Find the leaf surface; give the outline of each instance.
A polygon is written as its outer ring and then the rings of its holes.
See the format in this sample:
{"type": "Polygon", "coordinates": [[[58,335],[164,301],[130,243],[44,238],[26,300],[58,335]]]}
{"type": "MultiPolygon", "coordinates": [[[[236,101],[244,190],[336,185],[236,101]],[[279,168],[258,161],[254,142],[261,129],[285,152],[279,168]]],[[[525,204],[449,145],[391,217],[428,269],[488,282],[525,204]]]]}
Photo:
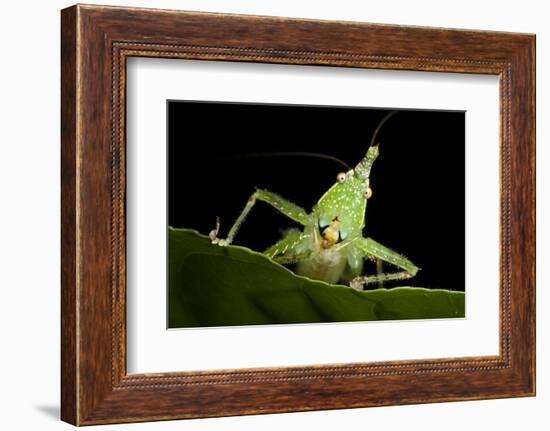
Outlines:
{"type": "Polygon", "coordinates": [[[359,292],[344,285],[333,285],[299,276],[260,253],[238,246],[221,247],[212,244],[207,237],[189,229],[176,229],[169,227],[169,328],[272,324],[338,322],[440,318],[459,318],[465,315],[465,292],[459,292],[411,287],[400,287],[359,292]]]}

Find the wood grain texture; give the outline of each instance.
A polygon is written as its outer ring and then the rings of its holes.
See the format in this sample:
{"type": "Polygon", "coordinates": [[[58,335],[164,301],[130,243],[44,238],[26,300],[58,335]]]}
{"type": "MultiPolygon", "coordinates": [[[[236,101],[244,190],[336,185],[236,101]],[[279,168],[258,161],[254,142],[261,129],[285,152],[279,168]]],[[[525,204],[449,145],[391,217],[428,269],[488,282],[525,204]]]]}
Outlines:
{"type": "Polygon", "coordinates": [[[62,287],[61,294],[61,361],[62,365],[61,376],[61,417],[65,420],[72,423],[77,422],[78,413],[77,376],[78,372],[77,355],[77,302],[76,291],[77,287],[76,276],[76,215],[77,211],[76,198],[76,72],[77,55],[76,48],[76,9],[72,8],[62,14],[61,27],[61,204],[61,253],[62,257],[61,278],[62,287]]]}
{"type": "Polygon", "coordinates": [[[535,203],[534,87],[535,39],[533,35],[230,15],[79,5],[62,11],[62,419],[76,425],[355,407],[533,395],[535,390],[535,203]],[[428,360],[277,368],[126,375],[125,262],[125,140],[126,58],[136,56],[210,60],[494,74],[500,76],[501,133],[501,208],[500,355],[495,357],[442,358],[428,360]]]}

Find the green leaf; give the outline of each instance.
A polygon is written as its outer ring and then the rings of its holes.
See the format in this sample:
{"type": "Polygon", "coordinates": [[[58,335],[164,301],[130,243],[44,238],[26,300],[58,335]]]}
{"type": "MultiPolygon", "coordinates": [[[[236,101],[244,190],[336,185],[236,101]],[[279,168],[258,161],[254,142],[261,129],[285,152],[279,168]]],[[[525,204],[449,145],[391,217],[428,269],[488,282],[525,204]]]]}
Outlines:
{"type": "Polygon", "coordinates": [[[333,285],[299,276],[263,255],[244,247],[213,245],[207,237],[189,229],[176,229],[169,227],[169,328],[270,324],[308,323],[408,319],[445,318],[464,317],[464,292],[407,287],[371,290],[360,292],[343,285],[333,285]]]}

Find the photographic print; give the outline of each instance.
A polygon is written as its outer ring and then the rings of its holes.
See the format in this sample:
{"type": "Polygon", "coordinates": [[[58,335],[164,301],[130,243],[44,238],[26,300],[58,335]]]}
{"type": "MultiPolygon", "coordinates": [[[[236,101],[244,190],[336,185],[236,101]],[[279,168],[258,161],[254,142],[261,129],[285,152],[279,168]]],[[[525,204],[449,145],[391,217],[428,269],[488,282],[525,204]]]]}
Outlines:
{"type": "Polygon", "coordinates": [[[535,35],[518,33],[195,12],[79,5],[61,11],[61,418],[74,426],[412,404],[536,395],[535,227],[535,35]]]}
{"type": "Polygon", "coordinates": [[[448,318],[465,318],[465,112],[354,107],[185,101],[171,100],[167,102],[168,190],[168,328],[176,328],[448,318]]]}

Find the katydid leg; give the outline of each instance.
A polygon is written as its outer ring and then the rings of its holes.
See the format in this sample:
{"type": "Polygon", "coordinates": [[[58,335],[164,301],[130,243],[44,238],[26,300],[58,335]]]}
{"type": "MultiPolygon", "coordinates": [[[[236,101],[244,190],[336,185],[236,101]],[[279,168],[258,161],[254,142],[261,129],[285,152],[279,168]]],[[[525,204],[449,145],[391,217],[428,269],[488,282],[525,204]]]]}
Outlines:
{"type": "Polygon", "coordinates": [[[225,239],[218,238],[218,233],[219,227],[217,223],[216,229],[211,231],[209,236],[214,244],[218,244],[222,246],[228,245],[232,243],[241,226],[257,201],[259,200],[267,203],[291,219],[305,226],[310,223],[310,217],[304,209],[274,193],[264,190],[258,189],[251,195],[242,211],[233,225],[225,239]]]}
{"type": "Polygon", "coordinates": [[[297,229],[292,229],[279,241],[264,251],[264,254],[273,259],[279,263],[294,263],[305,258],[311,254],[311,251],[308,246],[310,235],[297,229]]]}
{"type": "Polygon", "coordinates": [[[387,262],[403,270],[391,273],[379,273],[375,275],[358,276],[351,281],[350,286],[358,290],[363,290],[365,285],[387,281],[408,279],[415,276],[419,269],[409,260],[405,257],[370,238],[358,238],[353,241],[354,245],[362,251],[365,257],[373,257],[382,261],[387,262]]]}

